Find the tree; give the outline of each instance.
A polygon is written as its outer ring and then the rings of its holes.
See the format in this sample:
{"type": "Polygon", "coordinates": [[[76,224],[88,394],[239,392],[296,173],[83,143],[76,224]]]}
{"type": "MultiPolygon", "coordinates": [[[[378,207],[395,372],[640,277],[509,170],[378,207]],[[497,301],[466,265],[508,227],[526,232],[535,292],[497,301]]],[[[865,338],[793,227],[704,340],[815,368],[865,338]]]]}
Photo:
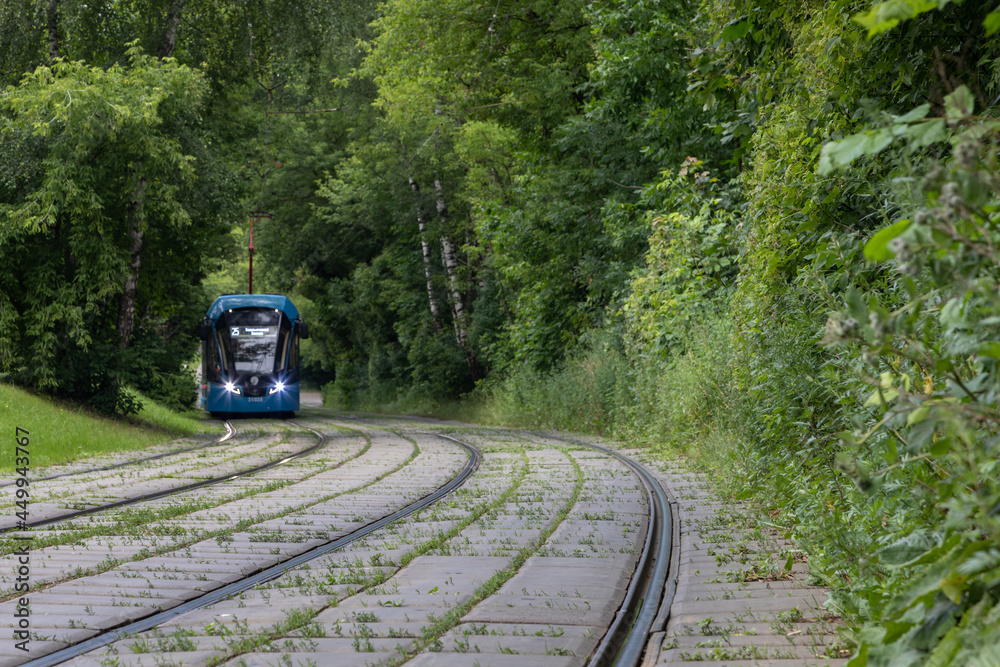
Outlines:
{"type": "MultiPolygon", "coordinates": [[[[188,264],[200,266],[202,249],[195,240],[210,240],[213,226],[192,225],[193,191],[197,170],[191,151],[200,149],[191,128],[196,125],[205,88],[203,74],[170,60],[159,61],[132,49],[129,65],[103,69],[66,61],[39,68],[2,97],[3,121],[2,134],[5,144],[34,149],[37,161],[24,161],[21,174],[0,191],[0,224],[3,230],[0,252],[5,266],[0,313],[0,354],[5,370],[39,389],[90,399],[105,410],[131,410],[122,385],[143,377],[143,349],[129,355],[139,291],[138,274],[143,238],[172,239],[174,246],[144,257],[150,272],[167,281],[192,277],[188,264]]],[[[172,296],[150,285],[146,320],[161,318],[167,332],[180,317],[173,307],[190,288],[180,284],[172,296]]]]}

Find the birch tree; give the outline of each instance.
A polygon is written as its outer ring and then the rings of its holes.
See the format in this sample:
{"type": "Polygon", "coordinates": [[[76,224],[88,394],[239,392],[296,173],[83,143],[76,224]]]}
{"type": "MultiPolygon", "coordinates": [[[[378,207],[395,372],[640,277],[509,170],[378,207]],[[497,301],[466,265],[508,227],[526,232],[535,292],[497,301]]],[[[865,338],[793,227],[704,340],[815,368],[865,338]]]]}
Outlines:
{"type": "MultiPolygon", "coordinates": [[[[469,336],[469,328],[465,310],[464,298],[459,286],[458,270],[459,266],[454,241],[447,232],[443,231],[440,240],[442,248],[442,255],[448,283],[450,299],[452,308],[457,342],[460,348],[464,351],[473,380],[479,380],[482,376],[480,366],[469,336]]],[[[434,182],[437,201],[437,210],[442,230],[447,230],[448,209],[442,185],[438,178],[434,182]]]]}
{"type": "Polygon", "coordinates": [[[408,179],[411,188],[417,196],[417,219],[422,249],[423,265],[430,311],[434,329],[436,334],[441,334],[441,322],[439,309],[433,286],[432,275],[432,261],[430,247],[427,237],[427,233],[423,210],[419,200],[419,185],[411,175],[408,179]]]}

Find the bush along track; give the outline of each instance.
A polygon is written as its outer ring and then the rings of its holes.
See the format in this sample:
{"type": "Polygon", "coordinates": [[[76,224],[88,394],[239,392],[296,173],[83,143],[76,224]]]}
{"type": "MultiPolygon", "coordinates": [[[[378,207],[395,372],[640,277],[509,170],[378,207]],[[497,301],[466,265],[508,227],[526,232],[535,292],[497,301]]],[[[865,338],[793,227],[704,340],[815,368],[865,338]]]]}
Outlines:
{"type": "MultiPolygon", "coordinates": [[[[874,234],[864,247],[865,256],[883,272],[883,288],[851,287],[841,309],[830,316],[824,343],[854,362],[867,386],[863,407],[854,417],[856,429],[838,434],[843,448],[836,465],[878,509],[863,520],[882,524],[871,531],[878,539],[861,565],[861,580],[836,601],[851,612],[881,621],[855,635],[859,648],[852,665],[914,664],[925,660],[936,665],[1000,664],[1000,469],[997,462],[1000,433],[1000,303],[998,292],[1000,186],[995,138],[999,123],[974,116],[975,98],[963,85],[944,99],[948,124],[954,129],[952,159],[932,166],[919,183],[920,197],[897,221],[874,234]]],[[[926,107],[911,116],[927,116],[926,107]]]]}

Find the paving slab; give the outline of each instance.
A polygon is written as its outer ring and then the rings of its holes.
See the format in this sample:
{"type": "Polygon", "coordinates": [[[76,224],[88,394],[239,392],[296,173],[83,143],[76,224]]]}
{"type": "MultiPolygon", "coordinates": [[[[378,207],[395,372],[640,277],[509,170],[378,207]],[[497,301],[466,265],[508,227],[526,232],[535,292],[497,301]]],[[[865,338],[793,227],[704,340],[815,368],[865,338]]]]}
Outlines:
{"type": "MultiPolygon", "coordinates": [[[[174,619],[162,628],[93,652],[71,663],[83,666],[117,658],[121,665],[204,664],[224,659],[234,665],[366,665],[419,646],[422,652],[409,665],[583,666],[620,606],[646,533],[647,499],[629,470],[605,454],[509,435],[514,451],[494,451],[503,440],[494,432],[481,431],[477,438],[491,446],[477,474],[462,487],[471,493],[462,503],[443,502],[255,589],[174,619]],[[528,474],[515,492],[441,546],[398,568],[405,554],[456,529],[474,507],[498,499],[518,476],[526,458],[528,474]],[[300,619],[270,642],[240,655],[225,654],[242,638],[269,636],[292,619],[300,619]],[[509,578],[492,594],[473,606],[474,595],[498,575],[509,578]],[[507,570],[514,554],[532,554],[512,576],[507,570]],[[443,633],[434,641],[422,639],[430,628],[443,633]],[[437,629],[446,617],[454,627],[437,629]],[[576,490],[578,469],[584,484],[576,490]],[[459,619],[454,609],[469,610],[459,619]],[[578,502],[567,504],[578,490],[578,502]]],[[[70,604],[89,606],[102,621],[117,613],[143,612],[139,606],[109,608],[108,601],[152,605],[183,599],[199,588],[208,588],[357,527],[453,475],[467,459],[464,450],[406,426],[399,426],[405,437],[365,425],[372,447],[365,456],[295,482],[294,486],[259,493],[161,523],[186,533],[222,529],[253,519],[254,525],[222,540],[213,537],[179,548],[190,537],[158,536],[140,542],[174,550],[63,584],[59,594],[70,604]],[[380,482],[372,481],[411,456],[414,440],[422,452],[412,464],[380,482]],[[319,500],[289,516],[266,516],[306,497],[319,500]]],[[[67,547],[51,565],[53,574],[89,562],[95,567],[123,541],[99,536],[82,547],[67,547]]],[[[707,587],[691,593],[731,604],[738,594],[778,600],[785,589],[707,587]]],[[[310,462],[294,462],[259,477],[256,487],[243,481],[227,488],[251,491],[264,481],[311,473],[310,462]]],[[[193,478],[205,472],[189,460],[175,478],[193,478]]],[[[94,521],[80,526],[113,525],[113,521],[94,521]]],[[[223,470],[230,462],[216,459],[214,469],[223,470]]],[[[694,642],[667,650],[695,649],[694,642]]],[[[111,486],[93,492],[112,495],[111,486]]],[[[242,459],[265,455],[248,451],[242,459]]]]}
{"type": "MultiPolygon", "coordinates": [[[[310,518],[301,517],[294,511],[278,520],[280,530],[296,533],[296,542],[275,542],[270,538],[239,531],[222,538],[212,538],[184,546],[179,540],[190,540],[191,527],[229,526],[269,512],[302,505],[312,498],[322,499],[338,488],[349,492],[364,484],[380,483],[384,488],[369,487],[368,492],[348,494],[340,498],[336,508],[356,519],[351,528],[422,496],[455,473],[467,458],[467,454],[452,444],[439,440],[422,447],[421,456],[407,464],[413,446],[385,448],[374,442],[368,456],[336,463],[337,468],[297,483],[298,490],[280,489],[259,494],[254,498],[237,498],[221,506],[157,524],[161,527],[175,525],[182,537],[164,536],[137,539],[133,536],[101,535],[68,545],[41,548],[32,552],[32,581],[75,576],[42,592],[32,592],[32,629],[60,641],[74,641],[93,634],[95,629],[115,627],[129,619],[144,616],[161,607],[168,607],[281,560],[287,554],[300,552],[324,541],[309,536],[319,512],[336,510],[321,503],[310,506],[310,518]],[[176,549],[172,552],[123,563],[108,559],[108,555],[140,558],[153,548],[176,549]],[[110,571],[85,575],[84,569],[111,567],[110,571]],[[421,469],[415,475],[410,468],[421,469]]],[[[328,606],[331,601],[324,595],[289,595],[284,591],[273,596],[265,606],[236,600],[235,606],[252,606],[265,613],[243,627],[263,628],[286,620],[291,613],[328,606]]],[[[219,627],[225,612],[210,610],[204,624],[219,627]]],[[[76,520],[80,527],[113,526],[113,521],[76,520]]],[[[58,648],[58,644],[37,642],[32,646],[43,653],[58,648]]],[[[186,653],[185,660],[200,661],[203,656],[198,651],[186,653]]],[[[293,475],[302,475],[290,466],[281,469],[293,475]]],[[[215,489],[202,490],[207,495],[220,493],[215,489]]],[[[143,655],[137,658],[143,665],[148,657],[143,655]]],[[[64,526],[50,535],[65,533],[64,526]]],[[[0,604],[0,612],[11,603],[0,604]]],[[[235,608],[229,614],[235,621],[235,608]]],[[[387,436],[404,443],[398,436],[387,436]]]]}
{"type": "Polygon", "coordinates": [[[536,654],[530,655],[523,655],[514,653],[506,654],[488,654],[446,653],[424,653],[415,657],[405,664],[414,667],[470,667],[477,665],[484,667],[575,667],[581,664],[580,658],[573,656],[543,655],[536,654]]]}
{"type": "Polygon", "coordinates": [[[796,561],[789,571],[785,569],[788,553],[796,553],[795,546],[764,527],[758,528],[749,508],[716,499],[696,475],[661,474],[657,476],[674,505],[675,519],[673,575],[676,579],[676,589],[665,631],[657,633],[648,644],[644,665],[709,665],[776,667],[835,666],[847,663],[835,631],[837,620],[822,608],[827,590],[807,584],[808,566],[796,561]]]}
{"type": "Polygon", "coordinates": [[[351,653],[343,652],[321,654],[298,652],[293,654],[281,653],[253,653],[237,657],[224,663],[228,667],[371,667],[378,663],[380,659],[393,654],[387,651],[382,653],[366,652],[362,653],[356,652],[351,653]]]}

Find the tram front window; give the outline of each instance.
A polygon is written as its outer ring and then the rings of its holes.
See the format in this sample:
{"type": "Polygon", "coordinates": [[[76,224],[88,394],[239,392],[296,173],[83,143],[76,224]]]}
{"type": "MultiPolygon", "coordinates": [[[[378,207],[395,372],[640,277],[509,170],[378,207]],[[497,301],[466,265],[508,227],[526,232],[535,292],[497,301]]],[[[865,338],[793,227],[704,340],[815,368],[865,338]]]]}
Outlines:
{"type": "Polygon", "coordinates": [[[287,338],[288,323],[282,321],[282,314],[274,309],[256,308],[247,308],[226,312],[219,320],[217,327],[223,350],[224,365],[229,370],[240,372],[270,372],[277,370],[275,361],[283,356],[283,343],[287,338]]]}

